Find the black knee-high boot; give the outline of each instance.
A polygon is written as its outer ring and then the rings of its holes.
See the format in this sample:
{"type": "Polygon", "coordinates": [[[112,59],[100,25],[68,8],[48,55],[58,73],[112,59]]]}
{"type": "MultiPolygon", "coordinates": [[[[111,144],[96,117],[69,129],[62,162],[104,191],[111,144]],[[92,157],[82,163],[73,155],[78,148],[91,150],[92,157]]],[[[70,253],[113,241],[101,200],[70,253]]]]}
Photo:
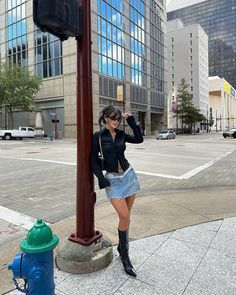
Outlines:
{"type": "Polygon", "coordinates": [[[129,246],[128,235],[128,231],[122,231],[118,230],[119,236],[119,243],[117,249],[120,254],[123,265],[126,273],[134,277],[136,277],[137,276],[129,258],[129,246]]]}

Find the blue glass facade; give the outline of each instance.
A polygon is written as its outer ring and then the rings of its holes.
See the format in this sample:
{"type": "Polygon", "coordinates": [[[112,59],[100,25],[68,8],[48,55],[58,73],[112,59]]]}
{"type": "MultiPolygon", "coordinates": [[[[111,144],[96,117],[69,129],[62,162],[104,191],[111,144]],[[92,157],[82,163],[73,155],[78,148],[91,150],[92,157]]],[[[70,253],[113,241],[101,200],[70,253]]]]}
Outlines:
{"type": "Polygon", "coordinates": [[[98,12],[98,68],[100,73],[122,80],[124,79],[124,72],[125,68],[124,63],[124,0],[106,0],[108,1],[101,0],[97,0],[98,12]]]}
{"type": "Polygon", "coordinates": [[[146,63],[145,30],[145,5],[143,1],[139,0],[130,0],[130,8],[129,12],[130,22],[130,48],[131,66],[130,64],[131,72],[130,71],[131,78],[131,82],[137,85],[146,86],[147,81],[146,70],[147,66],[146,63]]]}
{"type": "Polygon", "coordinates": [[[35,30],[35,74],[40,77],[45,78],[61,75],[62,73],[62,42],[57,38],[51,34],[41,32],[37,27],[35,30]]]}
{"type": "Polygon", "coordinates": [[[151,79],[151,83],[150,88],[152,89],[151,98],[151,103],[153,110],[158,106],[164,108],[164,100],[165,98],[164,94],[165,88],[165,57],[164,50],[165,52],[166,32],[166,13],[156,1],[152,0],[150,2],[150,66],[151,70],[150,73],[151,79]]]}
{"type": "Polygon", "coordinates": [[[236,37],[235,33],[236,29],[236,4],[235,0],[209,0],[174,11],[170,11],[167,15],[168,21],[179,17],[183,22],[185,26],[189,25],[199,23],[208,35],[209,39],[209,76],[218,76],[225,79],[236,89],[236,37]]]}
{"type": "Polygon", "coordinates": [[[6,46],[7,50],[6,54],[9,59],[12,63],[17,63],[22,66],[28,66],[28,47],[27,32],[26,9],[26,0],[7,0],[6,3],[6,46]]]}

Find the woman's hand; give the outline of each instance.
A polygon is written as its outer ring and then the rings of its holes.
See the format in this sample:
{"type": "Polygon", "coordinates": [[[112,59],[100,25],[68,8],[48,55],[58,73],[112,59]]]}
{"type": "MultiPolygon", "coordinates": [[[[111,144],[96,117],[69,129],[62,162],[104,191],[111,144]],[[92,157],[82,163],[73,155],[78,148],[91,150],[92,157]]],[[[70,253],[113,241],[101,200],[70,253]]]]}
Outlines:
{"type": "Polygon", "coordinates": [[[132,116],[132,114],[130,113],[123,113],[122,116],[125,120],[126,119],[130,116],[132,116]]]}

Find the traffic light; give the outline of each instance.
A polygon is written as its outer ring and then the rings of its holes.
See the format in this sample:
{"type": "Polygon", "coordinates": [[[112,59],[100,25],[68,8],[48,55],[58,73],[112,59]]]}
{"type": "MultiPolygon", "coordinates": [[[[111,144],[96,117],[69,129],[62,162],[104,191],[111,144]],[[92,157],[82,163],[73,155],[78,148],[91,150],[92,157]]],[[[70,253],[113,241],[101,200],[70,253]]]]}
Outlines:
{"type": "Polygon", "coordinates": [[[80,15],[80,9],[77,0],[33,0],[33,19],[35,24],[39,27],[41,31],[45,32],[49,32],[57,37],[62,41],[66,40],[70,37],[79,37],[82,31],[81,22],[82,19],[80,15]]]}

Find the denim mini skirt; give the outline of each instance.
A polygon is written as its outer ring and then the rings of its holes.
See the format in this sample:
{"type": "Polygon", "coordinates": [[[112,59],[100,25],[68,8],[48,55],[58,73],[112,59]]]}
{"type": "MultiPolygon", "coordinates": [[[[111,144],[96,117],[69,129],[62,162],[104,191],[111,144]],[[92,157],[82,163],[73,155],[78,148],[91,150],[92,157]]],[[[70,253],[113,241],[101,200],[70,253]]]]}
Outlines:
{"type": "Polygon", "coordinates": [[[128,197],[136,193],[140,190],[140,186],[135,172],[133,168],[130,165],[129,168],[125,171],[121,173],[113,173],[107,172],[105,176],[108,180],[110,182],[110,186],[105,189],[108,198],[118,198],[123,199],[128,197]]]}

